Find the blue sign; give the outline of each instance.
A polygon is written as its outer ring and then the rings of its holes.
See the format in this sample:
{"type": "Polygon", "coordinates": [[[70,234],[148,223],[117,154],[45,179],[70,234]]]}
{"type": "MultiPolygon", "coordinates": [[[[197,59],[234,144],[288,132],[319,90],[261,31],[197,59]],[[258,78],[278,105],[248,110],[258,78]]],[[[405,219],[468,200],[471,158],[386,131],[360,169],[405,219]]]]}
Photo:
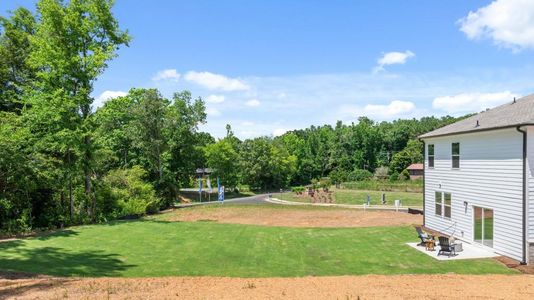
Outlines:
{"type": "Polygon", "coordinates": [[[224,186],[221,186],[220,183],[220,179],[218,178],[217,177],[218,194],[218,200],[220,201],[224,201],[224,186]]]}

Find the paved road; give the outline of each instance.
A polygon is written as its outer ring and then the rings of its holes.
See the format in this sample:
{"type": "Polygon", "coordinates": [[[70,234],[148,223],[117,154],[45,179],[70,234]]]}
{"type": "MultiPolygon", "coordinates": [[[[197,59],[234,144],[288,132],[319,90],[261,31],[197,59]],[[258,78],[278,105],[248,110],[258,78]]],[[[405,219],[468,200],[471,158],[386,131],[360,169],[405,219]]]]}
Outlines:
{"type": "MultiPolygon", "coordinates": [[[[268,197],[268,194],[260,194],[262,195],[257,195],[245,197],[229,199],[228,200],[224,200],[224,205],[231,204],[265,204],[270,203],[264,200],[268,197]]],[[[205,202],[201,202],[187,203],[175,205],[176,208],[188,207],[193,206],[201,205],[218,204],[221,202],[217,201],[213,201],[209,202],[207,201],[205,202]]]]}

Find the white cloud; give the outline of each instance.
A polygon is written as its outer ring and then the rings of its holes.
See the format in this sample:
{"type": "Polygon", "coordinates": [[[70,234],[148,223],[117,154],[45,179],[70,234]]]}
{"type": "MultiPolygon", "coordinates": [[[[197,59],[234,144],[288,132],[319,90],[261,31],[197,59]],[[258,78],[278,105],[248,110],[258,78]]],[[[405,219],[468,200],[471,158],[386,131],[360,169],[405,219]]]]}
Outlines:
{"type": "Polygon", "coordinates": [[[514,97],[518,97],[520,96],[509,91],[503,91],[505,92],[487,93],[464,93],[451,96],[445,96],[434,98],[432,105],[434,109],[439,109],[452,114],[478,112],[486,109],[487,108],[491,108],[504,103],[512,101],[514,97]]]}
{"type": "Polygon", "coordinates": [[[207,109],[206,107],[206,112],[208,116],[216,117],[221,115],[221,112],[217,109],[212,107],[208,107],[207,109]]]}
{"type": "Polygon", "coordinates": [[[177,71],[176,69],[167,69],[157,72],[157,74],[151,79],[154,81],[160,81],[164,80],[177,81],[179,80],[181,76],[177,71]]]}
{"type": "Polygon", "coordinates": [[[415,55],[412,51],[408,50],[404,52],[389,52],[385,53],[382,57],[378,59],[377,64],[378,64],[376,68],[375,67],[375,71],[379,71],[384,69],[384,67],[388,65],[399,64],[405,64],[408,59],[414,57],[415,55]]]}
{"type": "Polygon", "coordinates": [[[251,126],[255,125],[255,123],[250,121],[245,121],[241,122],[241,125],[244,126],[251,126]]]}
{"type": "Polygon", "coordinates": [[[406,101],[394,100],[387,105],[383,105],[369,104],[365,106],[363,110],[366,115],[373,116],[380,119],[389,119],[399,117],[408,114],[412,112],[417,108],[413,102],[406,101]]]}
{"type": "MultiPolygon", "coordinates": [[[[532,85],[534,70],[530,65],[512,68],[472,68],[452,71],[405,73],[396,77],[386,72],[372,74],[368,72],[270,76],[256,76],[243,78],[252,87],[250,91],[231,93],[231,102],[228,94],[216,92],[208,93],[201,90],[192,93],[207,96],[211,94],[226,95],[224,103],[207,105],[215,107],[221,111],[221,116],[211,118],[202,128],[217,137],[226,136],[225,124],[231,124],[234,132],[240,138],[256,137],[260,135],[272,135],[275,130],[280,128],[289,129],[305,128],[311,125],[317,126],[326,124],[335,125],[337,120],[348,122],[355,122],[358,116],[366,115],[375,121],[392,120],[399,118],[417,118],[434,115],[439,117],[450,113],[432,107],[432,101],[439,96],[452,96],[472,91],[483,92],[489,91],[493,92],[508,91],[523,95],[534,92],[532,85]],[[261,100],[261,105],[253,110],[244,104],[251,99],[261,100]],[[416,107],[410,111],[412,104],[392,104],[392,100],[410,101],[416,107]],[[281,99],[277,97],[280,92],[286,93],[286,97],[281,99]]],[[[171,95],[177,88],[165,85],[164,95],[171,95]]],[[[468,113],[485,109],[489,105],[481,105],[468,113]]],[[[508,102],[514,98],[510,94],[508,102]]],[[[188,82],[182,79],[180,84],[188,82]]]]}
{"type": "Polygon", "coordinates": [[[252,99],[248,101],[244,104],[247,106],[252,107],[256,107],[260,105],[261,104],[259,100],[255,99],[252,99]]]}
{"type": "Polygon", "coordinates": [[[107,90],[109,91],[105,91],[98,96],[95,100],[94,105],[96,108],[100,107],[107,101],[113,98],[115,98],[128,95],[127,94],[127,92],[121,91],[111,91],[107,90]]]}
{"type": "Polygon", "coordinates": [[[210,95],[206,97],[206,102],[208,103],[212,103],[216,104],[221,103],[225,101],[225,96],[221,95],[210,95]]]}
{"type": "Polygon", "coordinates": [[[516,50],[523,48],[534,48],[534,1],[530,0],[496,0],[488,5],[468,14],[468,15],[458,21],[461,27],[460,29],[466,34],[469,39],[480,39],[487,38],[492,39],[495,44],[516,50]]]}
{"type": "Polygon", "coordinates": [[[185,79],[190,82],[192,82],[211,90],[236,91],[247,90],[251,88],[243,81],[239,79],[234,78],[230,78],[223,75],[206,72],[202,72],[190,71],[185,74],[185,79]]]}
{"type": "Polygon", "coordinates": [[[372,104],[368,104],[364,107],[356,106],[342,106],[339,110],[339,114],[343,119],[348,120],[353,120],[361,116],[366,116],[372,119],[377,120],[390,120],[395,119],[401,117],[413,117],[411,116],[416,110],[416,105],[412,102],[408,101],[394,100],[386,105],[372,104]]]}
{"type": "Polygon", "coordinates": [[[276,137],[276,136],[280,136],[286,133],[288,130],[282,128],[278,128],[274,130],[272,134],[276,137]]]}

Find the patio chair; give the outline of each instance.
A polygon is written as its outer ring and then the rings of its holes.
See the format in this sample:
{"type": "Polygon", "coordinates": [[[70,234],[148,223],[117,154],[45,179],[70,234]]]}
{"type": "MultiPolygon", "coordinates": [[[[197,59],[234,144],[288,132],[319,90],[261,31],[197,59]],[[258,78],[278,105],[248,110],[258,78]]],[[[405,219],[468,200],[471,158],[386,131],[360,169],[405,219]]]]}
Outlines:
{"type": "Polygon", "coordinates": [[[450,241],[448,237],[440,236],[439,239],[439,243],[440,249],[438,253],[438,256],[442,254],[443,253],[448,253],[448,255],[449,257],[457,255],[456,254],[454,244],[451,244],[450,241]]]}
{"type": "Polygon", "coordinates": [[[416,226],[415,228],[418,234],[418,239],[419,237],[421,241],[422,242],[417,245],[419,246],[425,246],[426,244],[429,240],[433,240],[433,237],[430,235],[424,232],[420,226],[416,226]]]}

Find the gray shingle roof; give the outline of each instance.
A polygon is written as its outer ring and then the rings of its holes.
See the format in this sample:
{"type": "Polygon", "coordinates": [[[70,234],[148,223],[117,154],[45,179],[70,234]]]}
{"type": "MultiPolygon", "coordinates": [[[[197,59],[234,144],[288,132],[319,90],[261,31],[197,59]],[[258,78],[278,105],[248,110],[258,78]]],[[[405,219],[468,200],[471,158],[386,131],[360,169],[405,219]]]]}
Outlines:
{"type": "Polygon", "coordinates": [[[481,131],[525,125],[529,124],[534,125],[534,94],[518,99],[515,102],[511,101],[507,103],[457,122],[424,134],[418,137],[422,139],[431,137],[481,131]]]}

